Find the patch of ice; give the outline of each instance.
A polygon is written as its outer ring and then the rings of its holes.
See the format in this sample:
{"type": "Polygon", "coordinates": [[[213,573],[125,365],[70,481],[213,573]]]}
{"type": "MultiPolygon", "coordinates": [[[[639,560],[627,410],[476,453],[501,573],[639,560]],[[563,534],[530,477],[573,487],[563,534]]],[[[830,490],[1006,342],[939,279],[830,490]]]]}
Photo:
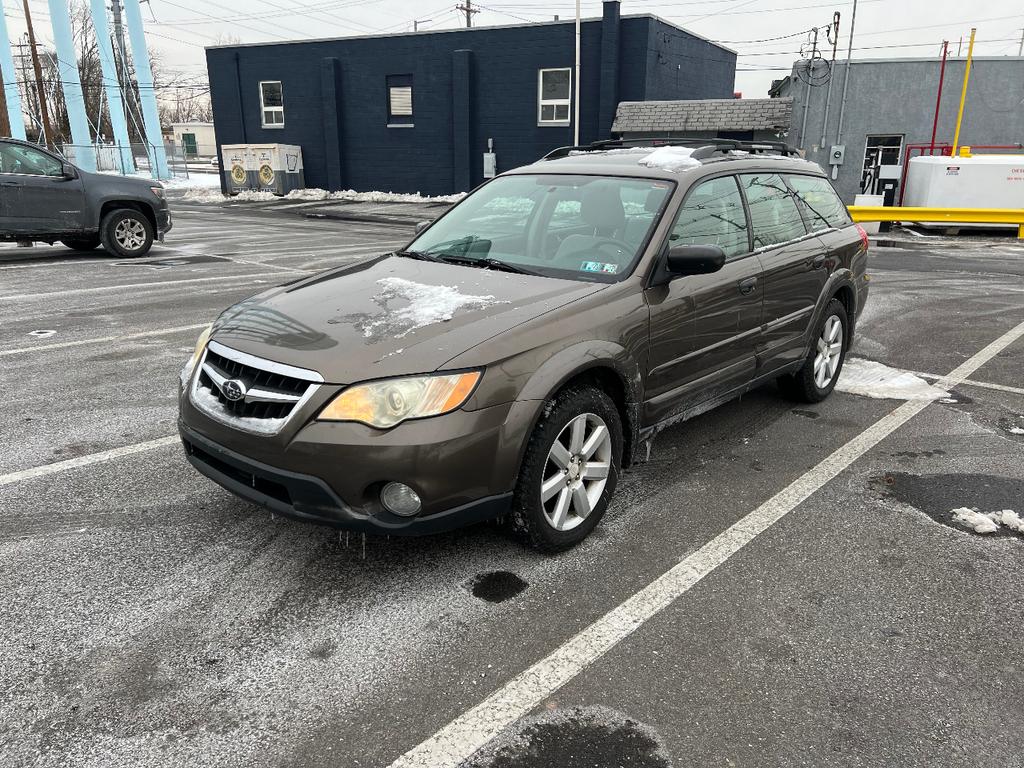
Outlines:
{"type": "Polygon", "coordinates": [[[915,400],[936,400],[950,397],[950,393],[910,372],[890,367],[878,362],[859,358],[847,358],[836,385],[837,390],[857,395],[880,399],[915,400]]]}
{"type": "Polygon", "coordinates": [[[656,168],[671,172],[675,172],[689,168],[700,167],[702,162],[692,157],[693,148],[674,146],[664,146],[656,149],[637,162],[641,165],[652,168],[656,168]]]}
{"type": "Polygon", "coordinates": [[[953,521],[961,524],[980,534],[994,533],[1002,527],[1017,533],[1024,533],[1024,520],[1013,510],[1007,509],[984,513],[966,507],[962,507],[951,511],[953,521]]]}
{"type": "Polygon", "coordinates": [[[450,321],[457,312],[463,309],[481,309],[494,304],[509,302],[495,300],[494,295],[473,295],[461,293],[457,287],[423,284],[400,278],[383,278],[377,281],[382,288],[375,301],[383,306],[391,299],[397,298],[407,300],[407,306],[391,310],[388,316],[367,325],[364,329],[364,336],[371,337],[381,324],[403,329],[395,337],[402,338],[416,329],[436,323],[450,321]]]}

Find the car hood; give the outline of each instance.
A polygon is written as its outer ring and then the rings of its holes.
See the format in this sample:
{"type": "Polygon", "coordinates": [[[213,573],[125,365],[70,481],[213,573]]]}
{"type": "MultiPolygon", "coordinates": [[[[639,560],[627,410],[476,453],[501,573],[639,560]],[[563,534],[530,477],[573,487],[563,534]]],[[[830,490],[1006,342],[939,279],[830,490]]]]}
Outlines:
{"type": "Polygon", "coordinates": [[[226,346],[270,360],[317,371],[330,383],[344,384],[375,378],[435,371],[459,354],[526,321],[607,287],[603,284],[517,274],[481,268],[435,263],[394,256],[384,256],[321,274],[259,294],[230,308],[215,322],[212,338],[226,346]]]}

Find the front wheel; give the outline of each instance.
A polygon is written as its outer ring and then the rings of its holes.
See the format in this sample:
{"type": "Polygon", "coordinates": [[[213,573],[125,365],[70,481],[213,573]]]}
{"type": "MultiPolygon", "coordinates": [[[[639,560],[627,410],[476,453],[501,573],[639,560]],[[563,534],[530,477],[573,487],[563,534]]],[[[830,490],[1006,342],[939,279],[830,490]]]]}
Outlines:
{"type": "Polygon", "coordinates": [[[136,258],[145,255],[150,249],[154,240],[154,231],[153,226],[144,214],[134,209],[120,209],[108,213],[101,222],[100,235],[104,249],[113,254],[125,258],[136,258]]]}
{"type": "Polygon", "coordinates": [[[622,422],[618,409],[606,393],[592,385],[568,388],[557,395],[531,435],[516,488],[511,519],[513,528],[522,535],[537,549],[544,552],[554,552],[568,549],[582,541],[596,526],[605,512],[616,486],[622,458],[622,422]]]}
{"type": "Polygon", "coordinates": [[[784,375],[778,379],[780,388],[788,398],[808,403],[816,403],[826,398],[833,390],[841,372],[847,349],[848,335],[848,316],[844,304],[837,299],[831,299],[813,337],[813,345],[803,366],[796,373],[784,375]]]}

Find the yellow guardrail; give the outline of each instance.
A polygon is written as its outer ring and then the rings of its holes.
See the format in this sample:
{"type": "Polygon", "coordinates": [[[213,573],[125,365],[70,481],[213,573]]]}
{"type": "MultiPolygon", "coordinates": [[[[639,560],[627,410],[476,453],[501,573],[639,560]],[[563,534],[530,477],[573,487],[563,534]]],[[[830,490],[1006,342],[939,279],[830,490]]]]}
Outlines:
{"type": "Polygon", "coordinates": [[[960,223],[979,224],[1017,225],[1018,229],[1018,237],[1024,240],[1024,209],[939,208],[921,207],[895,207],[851,206],[849,212],[855,222],[866,222],[899,221],[934,223],[947,223],[954,225],[960,223]]]}

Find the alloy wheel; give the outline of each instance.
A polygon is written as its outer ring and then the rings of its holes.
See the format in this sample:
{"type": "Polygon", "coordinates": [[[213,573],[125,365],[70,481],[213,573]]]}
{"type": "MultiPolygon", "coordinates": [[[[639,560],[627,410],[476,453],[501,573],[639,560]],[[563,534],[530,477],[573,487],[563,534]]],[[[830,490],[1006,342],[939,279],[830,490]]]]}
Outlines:
{"type": "Polygon", "coordinates": [[[581,524],[598,504],[604,491],[611,470],[612,450],[611,434],[604,421],[597,414],[587,413],[576,416],[559,432],[547,456],[540,491],[545,520],[557,531],[568,531],[581,524]]]}
{"type": "Polygon", "coordinates": [[[817,342],[817,351],[814,363],[814,379],[816,386],[820,389],[824,389],[832,382],[841,361],[843,348],[843,327],[841,319],[836,315],[830,315],[825,323],[821,334],[817,342]]]}
{"type": "Polygon", "coordinates": [[[117,223],[114,234],[116,242],[124,249],[130,251],[134,251],[140,249],[146,243],[146,232],[145,228],[141,222],[135,219],[124,219],[117,223]]]}

